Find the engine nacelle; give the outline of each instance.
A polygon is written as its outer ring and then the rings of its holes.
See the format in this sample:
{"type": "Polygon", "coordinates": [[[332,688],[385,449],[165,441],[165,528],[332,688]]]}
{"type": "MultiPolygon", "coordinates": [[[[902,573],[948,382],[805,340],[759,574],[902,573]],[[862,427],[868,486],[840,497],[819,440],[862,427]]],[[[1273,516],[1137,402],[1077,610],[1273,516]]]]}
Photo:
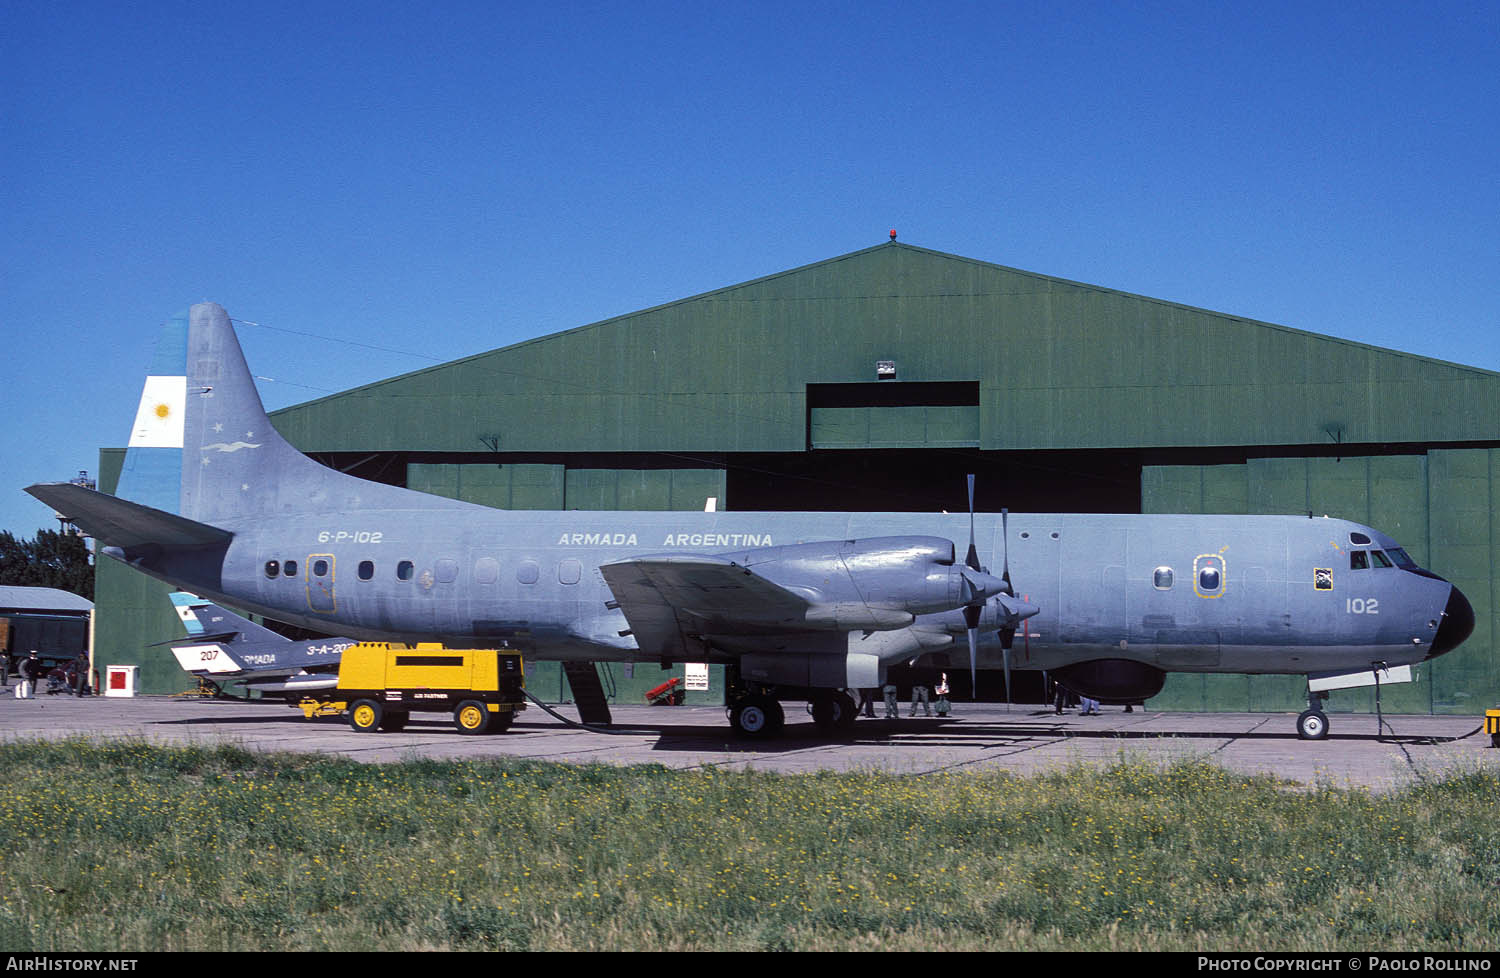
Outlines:
{"type": "Polygon", "coordinates": [[[1073,664],[1051,670],[1051,675],[1064,686],[1080,695],[1110,703],[1138,703],[1159,693],[1164,685],[1167,672],[1143,663],[1121,659],[1102,659],[1073,664]]]}
{"type": "MultiPolygon", "coordinates": [[[[903,536],[809,543],[769,548],[759,554],[747,554],[747,565],[774,582],[802,594],[815,604],[830,606],[830,612],[817,614],[820,621],[835,614],[839,605],[859,606],[864,617],[885,618],[878,612],[897,613],[910,616],[948,611],[986,599],[1004,590],[1003,582],[981,571],[974,570],[957,561],[954,542],[940,537],[903,536]]],[[[890,624],[857,624],[852,627],[900,627],[911,620],[892,616],[890,624]]],[[[861,617],[846,609],[836,617],[853,621],[861,617]]]]}

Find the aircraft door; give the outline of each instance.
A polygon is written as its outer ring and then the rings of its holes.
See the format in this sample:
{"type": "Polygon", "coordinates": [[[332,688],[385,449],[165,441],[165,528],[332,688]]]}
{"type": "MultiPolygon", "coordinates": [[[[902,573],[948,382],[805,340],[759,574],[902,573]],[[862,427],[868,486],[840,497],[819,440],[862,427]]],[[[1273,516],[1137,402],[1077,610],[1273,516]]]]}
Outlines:
{"type": "Polygon", "coordinates": [[[336,609],[334,585],[335,573],[335,557],[330,554],[309,554],[305,565],[306,569],[307,595],[310,610],[322,613],[333,613],[336,609]]]}

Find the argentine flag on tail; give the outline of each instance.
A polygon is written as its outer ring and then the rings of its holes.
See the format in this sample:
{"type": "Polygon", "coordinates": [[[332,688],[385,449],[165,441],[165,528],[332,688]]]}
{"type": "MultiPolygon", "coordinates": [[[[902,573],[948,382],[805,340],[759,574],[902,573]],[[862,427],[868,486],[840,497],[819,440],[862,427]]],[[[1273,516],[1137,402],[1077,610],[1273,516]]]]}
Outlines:
{"type": "Polygon", "coordinates": [[[163,324],[129,437],[125,461],[120,476],[116,496],[170,513],[179,513],[187,403],[187,359],[189,315],[185,312],[163,324]]]}

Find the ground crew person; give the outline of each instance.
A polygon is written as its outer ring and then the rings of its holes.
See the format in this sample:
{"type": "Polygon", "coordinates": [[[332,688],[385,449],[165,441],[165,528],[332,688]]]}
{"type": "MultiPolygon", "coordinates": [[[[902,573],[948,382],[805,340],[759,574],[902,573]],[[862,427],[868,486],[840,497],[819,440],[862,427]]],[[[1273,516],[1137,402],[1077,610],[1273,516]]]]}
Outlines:
{"type": "Polygon", "coordinates": [[[915,717],[919,700],[924,711],[924,715],[931,717],[932,714],[929,697],[929,690],[927,686],[918,684],[914,686],[912,692],[912,699],[910,716],[915,717]]]}
{"type": "Polygon", "coordinates": [[[886,710],[885,714],[886,718],[899,718],[899,708],[897,698],[897,687],[893,684],[888,683],[882,689],[886,710]]]}
{"type": "Polygon", "coordinates": [[[20,664],[18,670],[20,682],[16,698],[33,698],[36,681],[41,669],[41,665],[36,650],[31,650],[28,656],[20,664]]]}

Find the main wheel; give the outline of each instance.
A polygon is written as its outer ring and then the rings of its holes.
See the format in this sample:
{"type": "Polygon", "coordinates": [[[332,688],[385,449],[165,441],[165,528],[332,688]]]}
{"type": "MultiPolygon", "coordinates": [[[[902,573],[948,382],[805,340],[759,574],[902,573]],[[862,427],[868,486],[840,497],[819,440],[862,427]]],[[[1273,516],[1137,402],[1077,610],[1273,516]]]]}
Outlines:
{"type": "Polygon", "coordinates": [[[383,709],[377,701],[366,699],[355,701],[351,706],[348,716],[351,727],[358,732],[372,732],[380,728],[383,718],[383,709]]]}
{"type": "Polygon", "coordinates": [[[836,715],[836,724],[839,729],[847,730],[852,729],[858,717],[858,707],[854,699],[846,692],[841,691],[835,695],[836,715]]]}
{"type": "Polygon", "coordinates": [[[468,700],[459,703],[453,714],[454,723],[460,733],[471,735],[482,734],[488,727],[491,715],[483,702],[468,700]]]}
{"type": "Polygon", "coordinates": [[[836,728],[838,716],[838,709],[831,695],[823,695],[811,701],[811,714],[815,725],[820,731],[829,732],[836,728]]]}
{"type": "Polygon", "coordinates": [[[767,697],[755,696],[741,701],[731,710],[731,722],[736,732],[745,737],[760,739],[771,737],[780,732],[784,725],[784,713],[778,701],[767,697]]]}
{"type": "Polygon", "coordinates": [[[1297,723],[1298,738],[1306,740],[1320,740],[1326,738],[1329,729],[1326,715],[1318,711],[1308,710],[1299,715],[1297,723]]]}
{"type": "Polygon", "coordinates": [[[843,692],[831,692],[814,699],[811,705],[811,710],[814,722],[818,729],[825,732],[851,729],[857,717],[857,708],[852,698],[843,692]]]}

